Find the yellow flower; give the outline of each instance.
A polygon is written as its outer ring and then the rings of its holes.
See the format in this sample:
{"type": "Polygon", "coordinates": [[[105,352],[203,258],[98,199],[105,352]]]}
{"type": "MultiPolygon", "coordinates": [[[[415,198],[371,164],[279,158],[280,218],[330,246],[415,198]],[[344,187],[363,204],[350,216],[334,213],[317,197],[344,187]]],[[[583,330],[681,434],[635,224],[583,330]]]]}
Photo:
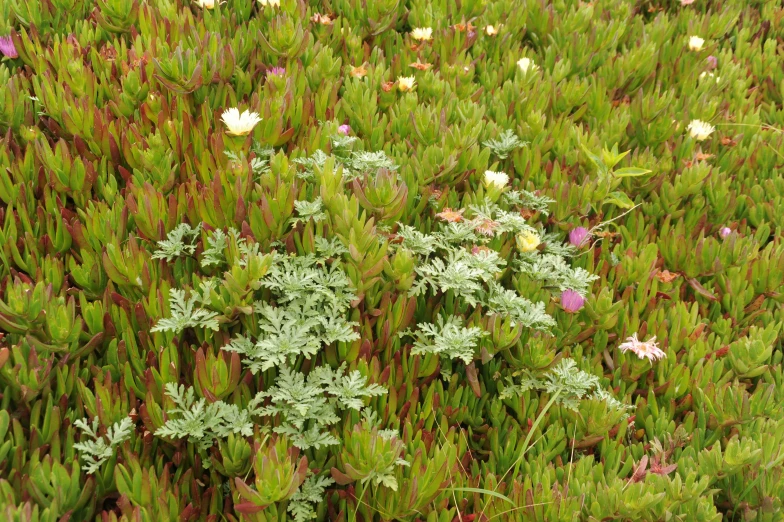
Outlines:
{"type": "Polygon", "coordinates": [[[409,77],[404,77],[402,76],[397,78],[398,86],[399,90],[405,92],[413,90],[415,86],[415,79],[413,76],[409,77]]]}
{"type": "Polygon", "coordinates": [[[705,40],[697,36],[691,36],[688,43],[689,49],[693,51],[701,51],[703,47],[705,40]]]}
{"type": "Polygon", "coordinates": [[[538,67],[530,58],[524,57],[517,62],[518,65],[523,72],[526,73],[529,71],[534,71],[538,69],[538,67]]]}
{"type": "Polygon", "coordinates": [[[280,0],[258,0],[258,1],[261,5],[265,7],[269,5],[269,6],[274,7],[280,7],[280,0]]]}
{"type": "Polygon", "coordinates": [[[517,234],[516,240],[517,248],[522,252],[533,252],[538,247],[541,242],[539,235],[534,232],[530,231],[524,231],[517,234]]]}
{"type": "Polygon", "coordinates": [[[690,122],[687,128],[692,138],[693,138],[697,141],[702,141],[708,138],[710,134],[714,132],[715,128],[708,123],[700,120],[694,120],[690,122]]]}
{"type": "Polygon", "coordinates": [[[243,136],[250,134],[253,129],[261,120],[257,112],[251,112],[247,110],[242,113],[236,108],[232,108],[225,111],[222,115],[222,120],[226,126],[228,135],[243,136]]]}
{"type": "Polygon", "coordinates": [[[498,34],[498,29],[496,28],[492,25],[487,25],[485,28],[485,33],[489,36],[494,36],[498,34]]]}
{"type": "Polygon", "coordinates": [[[507,185],[509,181],[509,177],[506,173],[502,172],[496,172],[488,170],[484,173],[483,184],[488,188],[491,186],[501,189],[507,185]]]}
{"type": "Polygon", "coordinates": [[[200,7],[204,9],[212,9],[215,7],[216,1],[214,0],[195,0],[195,3],[200,7]]]}
{"type": "Polygon", "coordinates": [[[425,28],[414,28],[410,34],[413,39],[419,41],[427,41],[432,40],[432,28],[429,27],[425,28]]]}

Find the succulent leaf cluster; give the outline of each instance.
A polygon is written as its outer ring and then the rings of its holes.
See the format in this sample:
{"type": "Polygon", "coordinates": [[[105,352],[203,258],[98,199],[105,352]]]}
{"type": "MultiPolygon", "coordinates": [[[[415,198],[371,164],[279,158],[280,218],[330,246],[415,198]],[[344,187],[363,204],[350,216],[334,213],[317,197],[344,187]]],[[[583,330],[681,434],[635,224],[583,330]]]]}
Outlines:
{"type": "Polygon", "coordinates": [[[784,520],[784,160],[784,12],[776,1],[579,0],[5,0],[0,3],[0,520],[23,522],[88,521],[514,521],[634,520],[771,521],[784,520]]]}

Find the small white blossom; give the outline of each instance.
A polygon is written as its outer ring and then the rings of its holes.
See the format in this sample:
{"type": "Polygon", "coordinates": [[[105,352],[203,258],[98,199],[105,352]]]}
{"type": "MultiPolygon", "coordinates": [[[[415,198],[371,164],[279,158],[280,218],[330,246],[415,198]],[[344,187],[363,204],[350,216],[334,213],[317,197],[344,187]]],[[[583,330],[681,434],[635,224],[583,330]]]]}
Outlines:
{"type": "Polygon", "coordinates": [[[618,347],[624,352],[631,351],[637,355],[640,359],[647,358],[651,361],[654,361],[666,357],[666,353],[661,350],[657,345],[655,336],[646,341],[642,342],[637,339],[637,334],[635,333],[618,347]]]}
{"type": "Polygon", "coordinates": [[[706,139],[714,132],[715,128],[708,123],[700,120],[692,120],[687,127],[691,137],[698,141],[702,141],[706,139]]]}
{"type": "Polygon", "coordinates": [[[719,83],[720,79],[721,78],[714,75],[716,74],[704,71],[699,75],[699,79],[701,80],[707,77],[710,78],[715,78],[716,83],[719,83]]]}
{"type": "Polygon", "coordinates": [[[493,186],[500,189],[506,186],[509,182],[509,177],[506,173],[502,172],[496,172],[488,170],[484,172],[483,183],[486,187],[493,186]]]}
{"type": "Polygon", "coordinates": [[[414,28],[411,33],[411,37],[415,40],[420,41],[427,41],[432,40],[432,34],[433,30],[429,27],[425,28],[414,28]]]}
{"type": "Polygon", "coordinates": [[[413,90],[415,83],[415,79],[413,76],[409,77],[405,77],[401,76],[402,77],[398,77],[398,86],[399,90],[405,92],[413,90]]]}
{"type": "Polygon", "coordinates": [[[274,7],[280,7],[280,0],[258,0],[258,1],[261,5],[265,7],[269,5],[269,6],[274,7]]]}
{"type": "Polygon", "coordinates": [[[529,71],[535,71],[539,68],[530,58],[524,57],[517,62],[518,65],[523,72],[526,73],[529,71]]]}
{"type": "Polygon", "coordinates": [[[225,111],[221,118],[227,128],[227,133],[236,136],[243,136],[248,135],[261,120],[258,113],[246,110],[241,114],[237,108],[232,108],[225,111]]]}
{"type": "Polygon", "coordinates": [[[701,51],[703,47],[705,40],[697,36],[691,36],[688,43],[689,49],[692,51],[701,51]]]}
{"type": "Polygon", "coordinates": [[[485,33],[489,36],[494,36],[498,34],[498,29],[492,25],[487,25],[485,28],[485,33]]]}
{"type": "Polygon", "coordinates": [[[204,9],[212,9],[215,7],[216,1],[214,0],[194,0],[196,4],[200,7],[204,9]]]}

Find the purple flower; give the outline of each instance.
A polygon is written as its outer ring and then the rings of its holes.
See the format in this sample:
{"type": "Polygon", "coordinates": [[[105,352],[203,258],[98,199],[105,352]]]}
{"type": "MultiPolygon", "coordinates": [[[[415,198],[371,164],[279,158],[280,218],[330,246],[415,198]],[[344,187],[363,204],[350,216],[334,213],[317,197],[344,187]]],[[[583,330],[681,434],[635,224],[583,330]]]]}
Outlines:
{"type": "Polygon", "coordinates": [[[19,56],[12,39],[10,35],[6,36],[0,37],[0,52],[5,56],[11,58],[16,58],[19,56]]]}
{"type": "Polygon", "coordinates": [[[347,124],[343,124],[338,127],[338,133],[345,136],[349,135],[351,131],[351,127],[347,124]]]}
{"type": "Polygon", "coordinates": [[[561,304],[565,311],[570,313],[574,313],[578,311],[583,307],[585,303],[585,299],[577,292],[573,290],[564,290],[561,295],[561,304]]]}
{"type": "Polygon", "coordinates": [[[273,67],[267,70],[267,76],[272,75],[283,76],[285,73],[285,68],[281,67],[273,67]]]}
{"type": "Polygon", "coordinates": [[[713,69],[717,68],[718,62],[716,57],[712,55],[711,55],[705,60],[709,63],[708,64],[709,69],[713,69]]]}
{"type": "Polygon", "coordinates": [[[578,227],[570,231],[569,236],[569,240],[572,245],[579,248],[585,245],[590,237],[590,233],[586,228],[582,227],[578,227]]]}
{"type": "Polygon", "coordinates": [[[724,239],[730,235],[732,231],[729,227],[724,227],[720,229],[719,234],[722,239],[724,239]]]}

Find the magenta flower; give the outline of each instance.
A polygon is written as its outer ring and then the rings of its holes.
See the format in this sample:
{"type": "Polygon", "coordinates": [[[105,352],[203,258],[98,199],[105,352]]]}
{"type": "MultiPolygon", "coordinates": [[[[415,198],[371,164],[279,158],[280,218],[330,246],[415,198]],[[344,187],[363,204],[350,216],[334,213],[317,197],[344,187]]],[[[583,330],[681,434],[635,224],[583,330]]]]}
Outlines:
{"type": "Polygon", "coordinates": [[[351,127],[347,124],[343,124],[338,127],[338,133],[345,136],[349,135],[351,131],[351,127]]]}
{"type": "Polygon", "coordinates": [[[731,234],[732,230],[728,227],[724,227],[720,229],[719,234],[722,239],[725,239],[731,234]]]}
{"type": "Polygon", "coordinates": [[[570,313],[574,313],[578,311],[583,307],[585,303],[585,299],[577,292],[573,290],[564,290],[561,295],[561,304],[565,311],[570,313]]]}
{"type": "Polygon", "coordinates": [[[0,52],[5,56],[11,58],[16,58],[19,56],[12,39],[10,35],[6,36],[0,37],[0,52]]]}
{"type": "Polygon", "coordinates": [[[273,67],[269,69],[268,69],[266,74],[268,75],[266,76],[273,75],[282,76],[286,73],[285,68],[281,67],[273,67]]]}
{"type": "Polygon", "coordinates": [[[711,55],[705,60],[709,63],[708,64],[709,69],[713,69],[717,68],[718,62],[716,57],[712,55],[711,55]]]}
{"type": "Polygon", "coordinates": [[[579,248],[586,244],[590,236],[590,232],[586,228],[582,227],[578,227],[570,231],[569,236],[569,240],[572,245],[579,248]]]}

